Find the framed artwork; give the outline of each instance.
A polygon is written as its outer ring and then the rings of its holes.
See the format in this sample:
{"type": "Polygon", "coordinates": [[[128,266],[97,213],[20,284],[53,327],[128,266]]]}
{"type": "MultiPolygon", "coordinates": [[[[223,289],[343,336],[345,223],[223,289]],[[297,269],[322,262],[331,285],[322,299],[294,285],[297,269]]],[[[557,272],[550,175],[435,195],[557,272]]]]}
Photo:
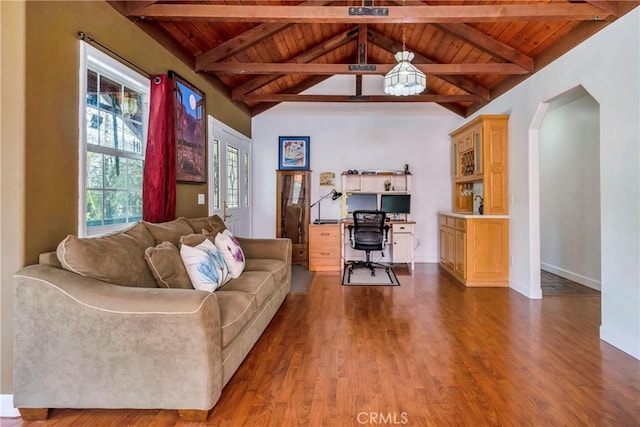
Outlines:
{"type": "Polygon", "coordinates": [[[205,97],[204,93],[174,72],[170,71],[169,75],[174,81],[175,106],[174,110],[176,149],[176,178],[177,182],[194,183],[206,183],[206,164],[205,125],[205,97]]]}
{"type": "Polygon", "coordinates": [[[309,153],[309,149],[310,137],[306,136],[304,137],[296,136],[292,137],[288,136],[279,136],[279,169],[284,170],[307,170],[310,168],[309,153]]]}

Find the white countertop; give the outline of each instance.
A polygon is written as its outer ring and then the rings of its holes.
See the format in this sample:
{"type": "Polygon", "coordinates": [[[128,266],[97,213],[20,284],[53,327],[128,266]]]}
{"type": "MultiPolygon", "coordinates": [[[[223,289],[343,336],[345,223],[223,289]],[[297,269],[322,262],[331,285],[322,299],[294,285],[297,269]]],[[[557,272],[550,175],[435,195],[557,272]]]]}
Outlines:
{"type": "Polygon", "coordinates": [[[453,217],[466,219],[467,218],[480,219],[484,218],[489,219],[508,219],[510,215],[498,215],[492,214],[482,215],[474,213],[475,214],[469,214],[457,213],[450,211],[438,211],[438,215],[439,214],[445,215],[453,217]]]}

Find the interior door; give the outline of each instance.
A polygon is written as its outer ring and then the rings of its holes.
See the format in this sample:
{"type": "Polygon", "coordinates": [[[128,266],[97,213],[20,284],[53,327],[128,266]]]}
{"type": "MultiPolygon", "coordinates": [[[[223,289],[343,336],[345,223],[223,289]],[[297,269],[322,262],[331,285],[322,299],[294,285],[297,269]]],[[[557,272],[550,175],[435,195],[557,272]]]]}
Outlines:
{"type": "Polygon", "coordinates": [[[209,176],[209,215],[217,214],[224,219],[227,226],[235,236],[251,237],[251,229],[250,177],[251,169],[251,140],[223,123],[209,116],[208,121],[208,154],[209,176]]]}

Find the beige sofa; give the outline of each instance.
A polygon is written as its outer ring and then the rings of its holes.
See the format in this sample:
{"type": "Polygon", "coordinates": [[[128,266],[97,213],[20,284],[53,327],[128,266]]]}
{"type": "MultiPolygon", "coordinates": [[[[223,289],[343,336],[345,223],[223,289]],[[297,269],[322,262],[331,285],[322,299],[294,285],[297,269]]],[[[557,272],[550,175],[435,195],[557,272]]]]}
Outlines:
{"type": "Polygon", "coordinates": [[[188,220],[184,218],[165,224],[140,223],[124,232],[98,239],[80,239],[69,236],[58,248],[58,253],[41,254],[39,265],[26,266],[15,274],[16,289],[14,367],[14,403],[25,419],[46,419],[49,408],[98,408],[177,409],[184,419],[204,420],[221,395],[222,390],[258,339],[290,291],[291,283],[291,241],[287,239],[238,239],[247,261],[243,274],[212,293],[191,289],[160,288],[150,271],[144,271],[146,248],[167,241],[178,243],[182,234],[218,231],[224,226],[218,216],[188,220]],[[84,271],[92,265],[61,265],[59,258],[68,261],[74,257],[91,259],[97,271],[84,271]],[[130,272],[130,278],[121,275],[123,270],[130,272]]]}

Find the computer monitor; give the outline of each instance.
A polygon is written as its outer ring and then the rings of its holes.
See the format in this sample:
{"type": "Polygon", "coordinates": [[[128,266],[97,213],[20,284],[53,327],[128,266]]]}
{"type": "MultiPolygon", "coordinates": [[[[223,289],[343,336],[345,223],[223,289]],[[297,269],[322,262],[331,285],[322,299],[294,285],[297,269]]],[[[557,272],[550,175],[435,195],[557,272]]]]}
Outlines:
{"type": "Polygon", "coordinates": [[[377,210],[377,194],[373,193],[347,193],[347,209],[349,213],[359,210],[377,210]]]}
{"type": "Polygon", "coordinates": [[[381,210],[388,214],[410,214],[411,195],[407,194],[381,194],[381,210]]]}

